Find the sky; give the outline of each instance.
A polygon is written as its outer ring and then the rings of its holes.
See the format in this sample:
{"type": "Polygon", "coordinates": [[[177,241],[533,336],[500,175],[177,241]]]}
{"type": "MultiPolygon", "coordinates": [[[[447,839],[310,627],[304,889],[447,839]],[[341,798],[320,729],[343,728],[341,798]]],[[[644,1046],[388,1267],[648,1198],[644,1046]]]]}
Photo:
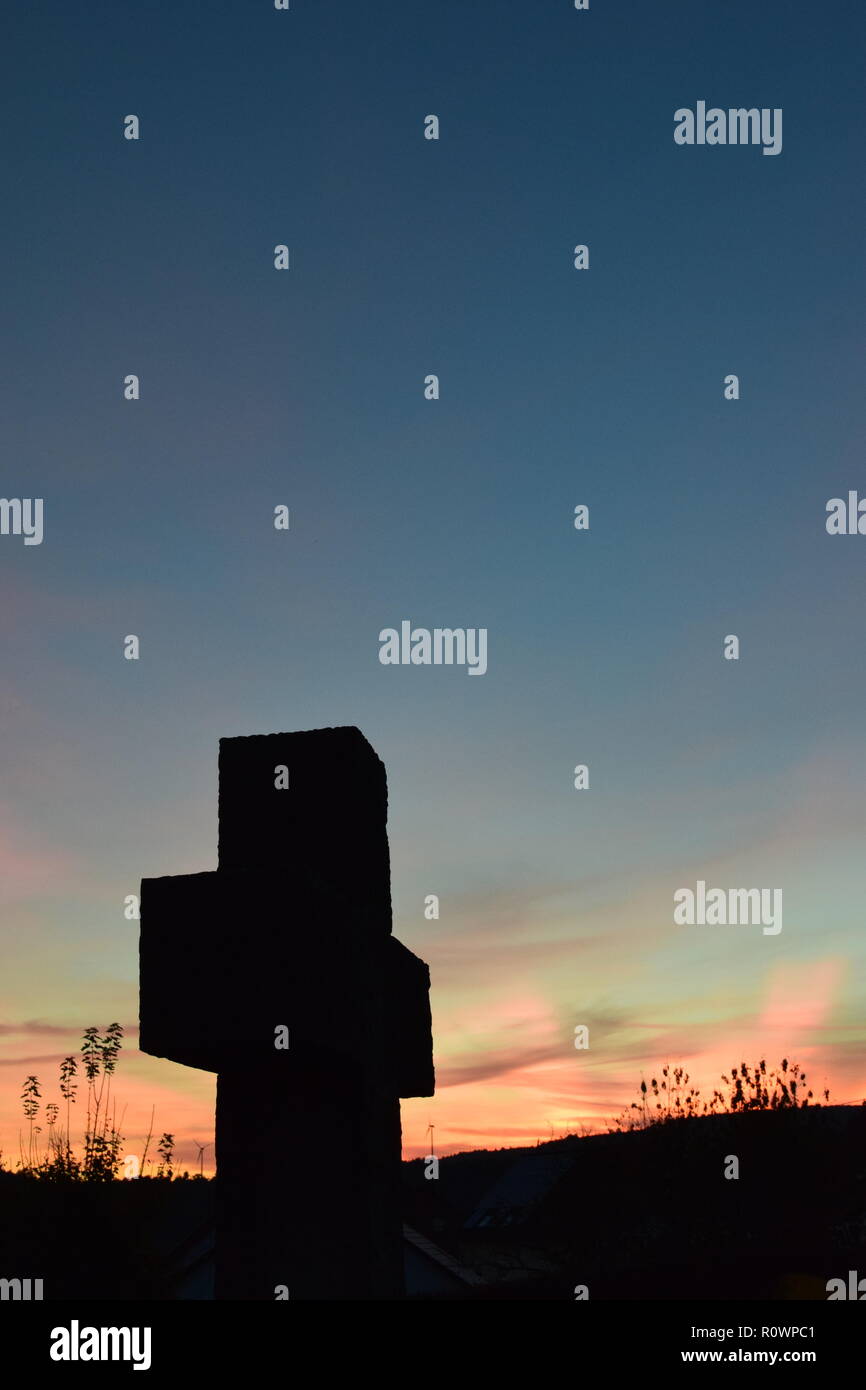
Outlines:
{"type": "Polygon", "coordinates": [[[90,1023],[127,1029],[117,1082],[127,1152],[139,1152],[152,1112],[188,1164],[213,1136],[214,1076],[137,1053],[137,924],[123,913],[141,878],[215,868],[218,738],[346,724],[361,728],[387,766],[395,933],[431,965],[437,1096],[403,1103],[404,1155],[440,1152],[528,1143],[611,1121],[664,1062],[683,1063],[706,1094],[732,1063],[794,1056],[836,1102],[866,1098],[864,931],[864,537],[827,535],[826,502],[865,485],[862,463],[862,15],[846,0],[674,5],[667,0],[595,0],[581,13],[565,0],[331,2],[91,3],[85,10],[52,1],[13,5],[5,27],[2,399],[4,496],[44,498],[43,544],[0,535],[0,1148],[15,1162],[25,1076],[58,1100],[57,1067],[90,1023]],[[423,627],[487,628],[488,670],[380,664],[379,633],[406,620],[423,627]],[[697,105],[783,109],[783,150],[676,145],[673,113],[697,105]],[[784,928],[675,925],[672,894],[703,879],[709,886],[782,889],[784,928]],[[140,637],[140,660],[123,659],[125,635],[140,637]],[[140,376],[140,400],[124,400],[126,374],[140,376]],[[739,661],[722,657],[727,635],[740,637],[739,661]],[[128,113],[140,117],[140,139],[123,138],[128,113]],[[273,268],[278,244],[290,247],[290,270],[273,268]],[[291,508],[289,531],[272,526],[279,504],[291,508]],[[574,269],[575,245],[589,246],[589,269],[574,269]],[[426,895],[439,896],[439,920],[424,919],[426,895]],[[574,529],[577,505],[590,507],[589,530],[574,529]],[[428,374],[440,377],[439,400],[424,399],[428,374]],[[575,765],[589,767],[589,788],[574,789],[575,765]],[[428,114],[440,119],[439,140],[423,138],[428,114]],[[589,1027],[589,1049],[574,1048],[575,1026],[589,1027]]]}

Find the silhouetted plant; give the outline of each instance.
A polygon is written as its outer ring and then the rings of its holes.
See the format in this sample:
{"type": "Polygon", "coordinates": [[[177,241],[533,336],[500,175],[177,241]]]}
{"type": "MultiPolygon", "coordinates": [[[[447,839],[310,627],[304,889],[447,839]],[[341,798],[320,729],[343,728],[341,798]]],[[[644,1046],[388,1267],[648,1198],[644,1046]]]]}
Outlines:
{"type": "Polygon", "coordinates": [[[71,1144],[70,1104],[75,1103],[77,1088],[77,1074],[78,1064],[74,1055],[69,1055],[61,1061],[60,1074],[60,1090],[62,1098],[66,1101],[66,1140],[61,1153],[57,1158],[57,1170],[71,1176],[74,1161],[71,1144]]]}
{"type": "Polygon", "coordinates": [[[172,1163],[173,1159],[174,1135],[164,1132],[157,1147],[161,1159],[155,1175],[159,1178],[166,1177],[170,1179],[173,1173],[172,1163]]]}
{"type": "Polygon", "coordinates": [[[27,1161],[30,1166],[34,1163],[34,1120],[39,1110],[39,1101],[41,1097],[37,1078],[32,1075],[26,1078],[22,1095],[24,1113],[29,1122],[28,1155],[27,1161]]]}
{"type": "MultiPolygon", "coordinates": [[[[64,1179],[97,1182],[111,1181],[120,1175],[122,1138],[111,1093],[111,1086],[122,1044],[123,1028],[115,1021],[101,1036],[98,1027],[85,1029],[81,1050],[81,1063],[87,1083],[87,1104],[82,1158],[77,1157],[73,1149],[71,1135],[71,1105],[76,1101],[78,1062],[72,1054],[64,1058],[60,1067],[60,1093],[66,1108],[66,1128],[59,1122],[60,1105],[50,1101],[45,1108],[48,1131],[47,1153],[40,1159],[38,1148],[38,1136],[42,1129],[33,1123],[39,1112],[40,1090],[37,1076],[28,1076],[22,1094],[24,1113],[29,1125],[28,1148],[25,1156],[22,1141],[20,1169],[43,1179],[64,1179]]],[[[160,1147],[160,1176],[173,1177],[173,1135],[164,1135],[160,1147]]]]}
{"type": "MultiPolygon", "coordinates": [[[[689,1085],[689,1074],[681,1067],[664,1066],[660,1073],[662,1081],[652,1077],[649,1086],[644,1079],[639,1086],[640,1099],[633,1103],[614,1120],[613,1129],[626,1132],[645,1128],[651,1125],[717,1113],[736,1113],[749,1110],[803,1109],[811,1105],[820,1106],[811,1089],[803,1091],[807,1078],[797,1062],[792,1064],[785,1057],[776,1070],[768,1072],[766,1060],[757,1061],[752,1069],[744,1062],[721,1077],[728,1094],[715,1088],[710,1099],[700,1103],[700,1090],[689,1085]]],[[[830,1093],[826,1088],[822,1093],[825,1102],[829,1103],[830,1093]]]]}

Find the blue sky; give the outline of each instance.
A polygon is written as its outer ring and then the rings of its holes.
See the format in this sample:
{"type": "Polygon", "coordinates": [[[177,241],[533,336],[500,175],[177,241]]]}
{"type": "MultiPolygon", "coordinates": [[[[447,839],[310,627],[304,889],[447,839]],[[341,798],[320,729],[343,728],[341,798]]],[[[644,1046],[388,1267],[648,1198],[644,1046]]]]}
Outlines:
{"type": "MultiPolygon", "coordinates": [[[[840,1100],[862,1096],[863,680],[863,538],[826,536],[825,502],[862,484],[861,17],[850,4],[591,3],[359,4],[181,4],[13,7],[8,45],[3,389],[5,495],[45,498],[45,543],[0,536],[3,641],[0,827],[4,880],[0,1128],[15,1129],[20,1072],[53,1065],[88,1022],[136,1022],[136,933],[118,906],[144,875],[202,870],[216,863],[216,741],[223,735],[350,723],[364,730],[389,769],[396,931],[432,964],[441,1088],[437,1100],[405,1108],[407,1148],[420,1145],[429,1112],[453,1147],[493,1134],[509,1141],[617,1110],[623,1086],[664,1052],[712,1065],[727,1046],[798,1047],[836,1078],[840,1100]],[[728,884],[784,886],[787,924],[779,938],[690,936],[671,924],[673,888],[716,872],[728,884]],[[489,672],[380,666],[377,633],[407,618],[419,626],[486,626],[489,672]],[[697,103],[784,109],[783,153],[674,145],[674,110],[697,103]],[[575,1072],[571,1023],[597,1020],[599,1040],[575,1072]],[[122,660],[124,634],[141,636],[141,661],[122,660]],[[588,762],[592,787],[576,794],[570,770],[588,762]],[[126,373],[141,376],[141,401],[122,400],[126,373]],[[741,661],[722,661],[722,639],[740,635],[741,661]],[[290,533],[271,528],[276,504],[291,506],[290,533]],[[423,896],[440,894],[441,920],[424,922],[423,896]],[[273,270],[274,245],[291,247],[291,271],[273,270]],[[123,140],[123,116],[140,115],[141,140],[123,140]],[[590,271],[573,269],[574,244],[590,246],[590,271]],[[573,508],[590,505],[590,531],[574,532],[573,508]],[[441,140],[423,140],[426,114],[440,116],[441,140]],[[740,376],[740,401],[722,399],[729,372],[740,376]],[[441,376],[440,401],[422,396],[429,372],[441,376]]],[[[211,1080],[143,1057],[131,1063],[133,1128],[155,1093],[182,1136],[205,1125],[211,1080]]]]}

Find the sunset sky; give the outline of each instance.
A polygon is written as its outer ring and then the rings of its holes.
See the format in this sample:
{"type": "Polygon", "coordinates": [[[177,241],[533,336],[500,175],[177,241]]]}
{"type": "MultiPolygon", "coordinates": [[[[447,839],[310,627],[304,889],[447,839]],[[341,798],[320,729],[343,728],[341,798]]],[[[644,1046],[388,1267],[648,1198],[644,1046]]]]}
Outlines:
{"type": "Polygon", "coordinates": [[[862,97],[853,7],[825,0],[818,45],[813,3],[696,5],[597,0],[580,14],[566,1],[317,3],[93,3],[84,12],[53,0],[12,20],[5,128],[3,495],[45,498],[44,543],[0,535],[0,957],[0,1148],[15,1162],[23,1078],[33,1072],[57,1100],[57,1066],[87,1025],[120,1021],[128,1032],[117,1081],[127,1151],[138,1152],[149,1121],[176,1134],[183,1164],[213,1137],[214,1077],[137,1054],[137,925],[122,910],[143,877],[215,868],[217,747],[220,736],[354,724],[388,768],[395,933],[431,965],[438,1094],[404,1104],[404,1154],[423,1154],[432,1122],[438,1151],[519,1144],[610,1121],[665,1061],[682,1062],[707,1092],[732,1063],[793,1056],[840,1103],[866,1099],[864,604],[866,537],[826,535],[826,501],[866,485],[862,461],[862,183],[854,134],[862,97]],[[702,100],[724,107],[784,108],[784,149],[677,147],[673,112],[702,100]],[[401,623],[488,629],[488,671],[380,665],[378,634],[401,623]],[[696,884],[783,889],[784,928],[674,926],[673,892],[696,884]],[[125,374],[141,376],[141,400],[123,400],[125,374]],[[291,507],[291,531],[273,530],[273,507],[291,507]],[[590,270],[574,271],[574,244],[589,244],[590,270]],[[726,634],[740,636],[740,661],[722,660],[726,634]],[[141,660],[122,659],[127,633],[141,637],[141,660]],[[275,244],[290,246],[291,270],[273,269],[275,244]],[[590,506],[590,531],[573,530],[576,504],[590,506]],[[441,400],[424,400],[426,374],[440,375],[441,400]],[[723,400],[726,374],[739,374],[741,399],[723,400]],[[573,790],[575,764],[589,764],[590,789],[573,790]],[[441,919],[424,920],[424,896],[439,894],[441,919]],[[139,142],[122,138],[128,112],[141,119],[139,142]],[[590,1050],[573,1049],[575,1025],[590,1026],[590,1050]],[[441,119],[439,142],[422,138],[429,112],[441,119]]]}

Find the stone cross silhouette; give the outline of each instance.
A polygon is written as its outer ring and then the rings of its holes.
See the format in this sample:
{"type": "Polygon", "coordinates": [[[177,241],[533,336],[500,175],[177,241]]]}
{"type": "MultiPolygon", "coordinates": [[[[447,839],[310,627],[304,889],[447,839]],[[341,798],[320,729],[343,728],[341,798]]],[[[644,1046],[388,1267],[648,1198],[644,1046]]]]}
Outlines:
{"type": "Polygon", "coordinates": [[[392,1299],[403,1295],[400,1097],[434,1094],[428,967],[391,935],[390,865],[386,828],[387,790],[385,768],[358,728],[343,728],[221,739],[219,757],[219,838],[217,871],[142,880],[140,918],[140,1047],[146,1053],[216,1072],[216,1298],[221,1299],[392,1299]]]}

